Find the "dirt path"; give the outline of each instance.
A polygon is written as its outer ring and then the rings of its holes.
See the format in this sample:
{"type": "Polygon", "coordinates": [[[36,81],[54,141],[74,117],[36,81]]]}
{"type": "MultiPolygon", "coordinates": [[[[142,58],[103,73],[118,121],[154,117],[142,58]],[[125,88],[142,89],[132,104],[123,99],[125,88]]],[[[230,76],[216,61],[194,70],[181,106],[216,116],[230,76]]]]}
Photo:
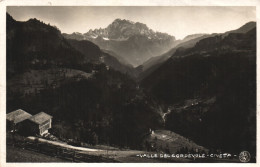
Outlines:
{"type": "Polygon", "coordinates": [[[37,140],[44,143],[48,143],[53,145],[60,146],[65,148],[72,149],[80,151],[86,151],[90,152],[99,151],[105,151],[103,150],[97,149],[93,149],[81,147],[78,147],[69,145],[66,143],[59,142],[53,141],[48,140],[44,139],[31,136],[30,136],[27,138],[32,140],[39,139],[37,140]]]}
{"type": "MultiPolygon", "coordinates": [[[[52,141],[36,137],[31,136],[27,138],[34,141],[36,139],[38,139],[39,142],[43,143],[47,143],[53,145],[54,145],[65,148],[72,149],[80,153],[93,156],[100,156],[105,158],[112,159],[118,162],[125,162],[123,163],[130,162],[173,162],[177,162],[177,160],[169,159],[156,159],[158,158],[152,159],[141,157],[138,155],[149,154],[154,154],[153,152],[149,152],[137,150],[109,150],[96,149],[80,147],[73,146],[69,145],[66,143],[62,142],[52,141]]],[[[181,158],[179,161],[183,161],[181,158]]]]}

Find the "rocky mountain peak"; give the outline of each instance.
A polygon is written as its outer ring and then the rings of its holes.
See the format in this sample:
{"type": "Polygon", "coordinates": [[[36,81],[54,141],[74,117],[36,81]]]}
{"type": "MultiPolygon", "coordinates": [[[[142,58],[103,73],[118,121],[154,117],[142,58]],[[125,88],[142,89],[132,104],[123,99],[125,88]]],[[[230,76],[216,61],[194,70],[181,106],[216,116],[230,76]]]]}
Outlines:
{"type": "Polygon", "coordinates": [[[175,40],[175,38],[165,33],[162,33],[156,32],[151,29],[145,24],[138,22],[134,22],[129,20],[123,19],[118,19],[120,18],[116,19],[104,29],[101,28],[92,30],[92,29],[88,31],[88,32],[84,34],[87,38],[93,38],[102,37],[106,40],[114,40],[121,41],[126,40],[133,36],[138,35],[146,36],[149,39],[166,40],[170,39],[175,40]]]}
{"type": "Polygon", "coordinates": [[[116,19],[110,24],[114,25],[125,24],[136,24],[134,22],[129,20],[117,18],[118,19],[116,19]]]}
{"type": "Polygon", "coordinates": [[[129,20],[123,19],[116,19],[105,28],[98,28],[89,30],[87,33],[81,35],[71,34],[64,34],[65,38],[71,39],[84,40],[88,40],[98,45],[101,49],[113,51],[118,55],[122,55],[122,57],[132,65],[135,66],[139,65],[150,58],[161,54],[167,51],[173,47],[175,42],[175,37],[165,33],[155,31],[149,28],[146,24],[138,22],[134,22],[129,20]]]}

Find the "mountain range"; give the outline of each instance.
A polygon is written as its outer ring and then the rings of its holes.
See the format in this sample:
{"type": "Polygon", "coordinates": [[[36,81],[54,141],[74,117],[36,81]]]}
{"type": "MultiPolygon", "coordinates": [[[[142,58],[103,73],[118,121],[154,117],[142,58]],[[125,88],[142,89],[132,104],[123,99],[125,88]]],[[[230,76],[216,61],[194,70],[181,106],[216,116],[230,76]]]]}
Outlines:
{"type": "Polygon", "coordinates": [[[105,28],[102,28],[91,30],[83,34],[79,33],[63,34],[64,37],[68,39],[87,40],[91,41],[96,44],[103,49],[112,51],[119,55],[126,60],[130,64],[134,66],[140,65],[145,61],[152,57],[159,55],[166,51],[175,46],[175,37],[172,36],[165,33],[156,32],[148,28],[145,24],[137,22],[133,22],[128,20],[122,19],[116,19],[110,24],[105,28]]]}

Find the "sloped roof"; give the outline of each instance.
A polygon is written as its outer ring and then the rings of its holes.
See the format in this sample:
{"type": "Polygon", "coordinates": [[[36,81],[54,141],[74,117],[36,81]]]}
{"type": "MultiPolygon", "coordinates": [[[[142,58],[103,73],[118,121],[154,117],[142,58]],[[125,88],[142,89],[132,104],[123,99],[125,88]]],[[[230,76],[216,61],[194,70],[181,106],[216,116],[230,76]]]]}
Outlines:
{"type": "Polygon", "coordinates": [[[16,124],[25,120],[31,117],[32,115],[28,113],[21,109],[17,109],[19,110],[16,110],[7,114],[6,117],[7,120],[11,121],[16,124]]]}
{"type": "Polygon", "coordinates": [[[32,116],[33,117],[31,117],[28,119],[37,124],[41,124],[48,120],[52,118],[53,117],[43,112],[41,112],[37,114],[32,116]]]}

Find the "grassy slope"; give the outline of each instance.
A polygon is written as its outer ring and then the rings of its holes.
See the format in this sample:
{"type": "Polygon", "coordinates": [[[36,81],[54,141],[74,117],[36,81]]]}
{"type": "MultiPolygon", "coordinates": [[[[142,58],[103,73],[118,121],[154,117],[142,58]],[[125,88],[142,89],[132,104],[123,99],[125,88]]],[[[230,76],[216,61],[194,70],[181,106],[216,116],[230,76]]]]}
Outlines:
{"type": "Polygon", "coordinates": [[[7,162],[70,162],[62,159],[61,159],[45,155],[46,154],[43,154],[31,151],[22,149],[20,148],[9,146],[7,146],[7,150],[6,159],[7,162]]]}
{"type": "Polygon", "coordinates": [[[156,144],[157,150],[158,150],[162,149],[163,151],[166,147],[170,147],[169,148],[170,153],[176,153],[179,149],[183,147],[187,147],[188,149],[192,149],[193,147],[194,151],[196,148],[202,150],[208,151],[208,150],[198,145],[192,141],[176,133],[166,130],[155,130],[154,133],[149,135],[146,140],[150,142],[155,142],[156,144]]]}

